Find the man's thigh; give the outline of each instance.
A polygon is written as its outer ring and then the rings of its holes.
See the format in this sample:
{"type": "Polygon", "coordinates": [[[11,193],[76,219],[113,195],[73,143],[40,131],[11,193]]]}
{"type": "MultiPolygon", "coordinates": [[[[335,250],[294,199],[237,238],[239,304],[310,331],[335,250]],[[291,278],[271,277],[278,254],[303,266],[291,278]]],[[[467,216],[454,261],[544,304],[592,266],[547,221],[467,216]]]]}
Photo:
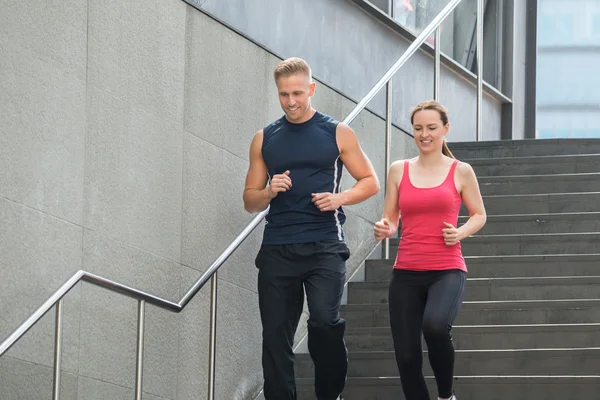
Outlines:
{"type": "Polygon", "coordinates": [[[258,276],[258,285],[259,305],[264,329],[280,329],[291,322],[292,326],[297,323],[302,311],[304,296],[302,281],[301,269],[290,255],[289,245],[268,245],[262,246],[256,258],[255,263],[259,271],[258,276]]]}
{"type": "Polygon", "coordinates": [[[339,319],[339,309],[343,292],[346,275],[346,262],[350,254],[348,247],[344,242],[332,240],[333,241],[324,241],[315,243],[315,254],[311,262],[307,267],[307,272],[304,279],[304,285],[306,292],[311,321],[318,324],[335,324],[339,319]]]}

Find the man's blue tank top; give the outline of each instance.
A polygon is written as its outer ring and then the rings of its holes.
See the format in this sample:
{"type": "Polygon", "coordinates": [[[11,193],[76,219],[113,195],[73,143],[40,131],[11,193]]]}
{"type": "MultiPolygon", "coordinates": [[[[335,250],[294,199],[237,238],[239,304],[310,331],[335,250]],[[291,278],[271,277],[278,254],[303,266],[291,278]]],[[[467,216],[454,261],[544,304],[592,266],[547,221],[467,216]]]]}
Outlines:
{"type": "Polygon", "coordinates": [[[344,240],[343,225],[346,218],[341,207],[334,211],[321,212],[312,201],[312,193],[339,193],[343,166],[336,138],[337,121],[317,111],[310,120],[299,124],[290,123],[284,116],[263,129],[262,155],[268,170],[269,177],[289,170],[292,183],[291,189],[285,192],[281,192],[271,201],[263,238],[263,244],[289,244],[315,242],[325,240],[344,240]]]}

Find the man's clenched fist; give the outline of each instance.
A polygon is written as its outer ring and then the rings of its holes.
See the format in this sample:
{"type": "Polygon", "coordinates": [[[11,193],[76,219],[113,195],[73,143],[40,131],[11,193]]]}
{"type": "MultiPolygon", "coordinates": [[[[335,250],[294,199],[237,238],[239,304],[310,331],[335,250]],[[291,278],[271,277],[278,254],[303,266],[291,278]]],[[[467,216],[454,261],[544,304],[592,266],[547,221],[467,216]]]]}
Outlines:
{"type": "Polygon", "coordinates": [[[275,198],[280,192],[284,192],[288,190],[292,187],[292,182],[289,176],[290,172],[291,171],[287,170],[282,174],[277,174],[272,177],[270,182],[269,189],[271,198],[275,198]]]}
{"type": "Polygon", "coordinates": [[[312,201],[319,210],[323,212],[328,211],[333,211],[337,209],[342,206],[341,198],[339,194],[325,193],[312,193],[312,201]]]}

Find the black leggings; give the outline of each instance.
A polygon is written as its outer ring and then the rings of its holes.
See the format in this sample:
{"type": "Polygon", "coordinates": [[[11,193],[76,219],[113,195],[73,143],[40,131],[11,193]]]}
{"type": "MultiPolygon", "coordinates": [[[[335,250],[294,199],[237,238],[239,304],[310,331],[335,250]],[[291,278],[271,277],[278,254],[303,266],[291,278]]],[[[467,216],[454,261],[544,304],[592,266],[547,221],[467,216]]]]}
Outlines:
{"type": "Polygon", "coordinates": [[[439,397],[450,398],[453,394],[454,350],[451,333],[452,326],[464,298],[466,279],[466,272],[454,269],[442,271],[420,271],[394,270],[389,289],[389,304],[390,320],[397,363],[406,400],[430,400],[429,393],[422,370],[423,364],[421,333],[423,333],[428,349],[429,360],[436,379],[439,397]]]}

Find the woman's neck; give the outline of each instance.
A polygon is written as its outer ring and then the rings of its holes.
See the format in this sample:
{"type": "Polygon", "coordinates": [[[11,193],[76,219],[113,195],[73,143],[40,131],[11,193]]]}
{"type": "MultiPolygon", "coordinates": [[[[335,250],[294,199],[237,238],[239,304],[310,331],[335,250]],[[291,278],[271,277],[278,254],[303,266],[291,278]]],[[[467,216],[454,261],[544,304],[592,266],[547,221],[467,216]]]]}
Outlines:
{"type": "Polygon", "coordinates": [[[422,167],[427,168],[436,166],[444,163],[444,155],[440,152],[436,152],[435,153],[423,154],[418,155],[417,163],[422,167]]]}

